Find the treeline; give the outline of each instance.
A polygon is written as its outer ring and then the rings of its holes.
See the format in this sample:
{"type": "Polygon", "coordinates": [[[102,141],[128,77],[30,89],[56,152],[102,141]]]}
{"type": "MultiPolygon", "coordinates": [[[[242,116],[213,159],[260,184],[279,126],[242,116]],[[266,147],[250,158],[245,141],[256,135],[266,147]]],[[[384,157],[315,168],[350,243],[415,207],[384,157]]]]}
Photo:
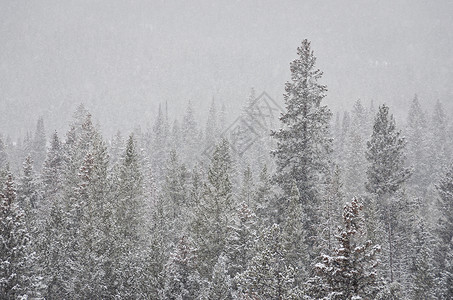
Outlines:
{"type": "Polygon", "coordinates": [[[297,51],[298,57],[290,65],[291,79],[285,86],[285,108],[280,117],[281,129],[270,132],[255,120],[256,98],[253,91],[244,105],[241,127],[229,135],[224,106],[219,112],[213,101],[206,126],[201,131],[190,102],[181,122],[171,122],[161,108],[153,127],[144,131],[138,129],[125,138],[120,133],[106,140],[83,105],[79,106],[64,138],[55,132],[47,142],[43,119],[39,119],[35,133],[15,142],[0,137],[0,298],[5,299],[405,299],[453,299],[453,174],[452,159],[453,127],[439,102],[428,114],[415,97],[410,108],[406,126],[398,127],[388,106],[366,107],[358,100],[352,110],[340,115],[332,123],[332,112],[321,103],[328,89],[320,83],[322,72],[315,67],[316,61],[308,41],[304,40],[297,51]]]}

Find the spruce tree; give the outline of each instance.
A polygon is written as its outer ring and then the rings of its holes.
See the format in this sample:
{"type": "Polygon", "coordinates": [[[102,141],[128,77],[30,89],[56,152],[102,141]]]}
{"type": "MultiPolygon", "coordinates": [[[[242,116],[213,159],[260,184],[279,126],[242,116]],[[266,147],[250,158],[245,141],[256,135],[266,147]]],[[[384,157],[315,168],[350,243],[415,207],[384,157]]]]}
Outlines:
{"type": "Polygon", "coordinates": [[[200,289],[201,282],[196,269],[196,265],[198,261],[196,250],[184,235],[179,241],[171,254],[166,266],[165,265],[164,282],[164,286],[159,295],[159,299],[184,300],[197,299],[200,289]]]}
{"type": "Polygon", "coordinates": [[[33,287],[33,280],[31,256],[30,245],[30,236],[27,230],[24,213],[17,202],[15,185],[12,175],[8,171],[4,185],[0,194],[0,299],[17,299],[22,297],[33,296],[33,291],[29,289],[33,287]]]}
{"type": "Polygon", "coordinates": [[[323,73],[315,67],[316,59],[311,48],[310,42],[305,39],[297,50],[298,58],[290,64],[291,76],[291,81],[286,83],[284,98],[285,102],[285,111],[280,118],[283,128],[271,133],[277,142],[277,149],[272,152],[276,159],[276,173],[274,177],[275,182],[279,185],[286,197],[291,194],[293,179],[300,193],[300,199],[306,214],[305,226],[308,231],[308,238],[312,240],[311,245],[315,238],[316,230],[314,226],[317,222],[316,208],[320,202],[323,185],[329,172],[330,156],[332,142],[329,133],[329,124],[331,116],[330,110],[321,104],[327,90],[326,86],[319,83],[323,73]]]}
{"type": "Polygon", "coordinates": [[[32,158],[34,162],[34,167],[37,172],[40,172],[42,168],[43,163],[46,157],[46,137],[43,118],[41,117],[40,117],[37,122],[36,130],[33,139],[33,141],[32,158]]]}
{"type": "Polygon", "coordinates": [[[195,211],[195,216],[191,226],[192,231],[196,245],[199,249],[200,265],[200,275],[206,278],[210,277],[212,273],[212,269],[217,261],[219,255],[224,250],[228,231],[228,226],[231,222],[234,207],[232,193],[232,185],[230,180],[231,162],[228,143],[226,140],[222,140],[217,146],[212,157],[207,176],[207,181],[205,185],[203,195],[198,206],[195,211]]]}
{"type": "MultiPolygon", "coordinates": [[[[381,105],[376,116],[371,138],[368,142],[366,156],[368,161],[366,189],[372,196],[370,201],[376,201],[376,206],[379,217],[382,222],[381,227],[385,228],[385,240],[380,241],[384,249],[383,254],[387,259],[384,265],[388,274],[388,279],[390,283],[394,283],[397,260],[396,253],[401,250],[398,246],[397,242],[398,238],[402,233],[398,216],[402,212],[401,208],[404,202],[405,196],[402,188],[404,184],[410,176],[412,171],[405,166],[405,147],[406,143],[399,130],[396,129],[396,125],[393,115],[389,115],[389,108],[385,105],[381,105]]],[[[370,205],[375,206],[372,202],[370,205]]]]}
{"type": "Polygon", "coordinates": [[[376,117],[371,138],[368,142],[366,155],[369,165],[367,171],[367,180],[366,187],[368,192],[381,196],[393,194],[400,189],[402,185],[411,175],[411,170],[405,167],[405,155],[404,151],[406,143],[405,139],[401,135],[401,131],[397,130],[395,121],[393,115],[389,115],[389,108],[385,105],[379,106],[379,111],[376,117]]]}
{"type": "Polygon", "coordinates": [[[407,121],[406,133],[407,139],[407,152],[408,162],[414,166],[414,174],[408,181],[415,187],[417,192],[422,192],[429,186],[429,180],[427,154],[429,152],[427,148],[427,127],[425,115],[419,102],[417,95],[415,95],[409,110],[407,121]]]}
{"type": "Polygon", "coordinates": [[[363,207],[361,203],[355,197],[352,202],[345,205],[343,213],[343,227],[339,229],[337,238],[338,244],[333,250],[331,255],[327,254],[321,255],[320,262],[315,265],[315,271],[325,284],[319,286],[327,289],[319,292],[327,299],[373,299],[380,289],[376,271],[377,264],[376,255],[381,248],[377,245],[373,246],[371,242],[363,239],[364,232],[363,231],[364,220],[360,213],[363,207]]]}

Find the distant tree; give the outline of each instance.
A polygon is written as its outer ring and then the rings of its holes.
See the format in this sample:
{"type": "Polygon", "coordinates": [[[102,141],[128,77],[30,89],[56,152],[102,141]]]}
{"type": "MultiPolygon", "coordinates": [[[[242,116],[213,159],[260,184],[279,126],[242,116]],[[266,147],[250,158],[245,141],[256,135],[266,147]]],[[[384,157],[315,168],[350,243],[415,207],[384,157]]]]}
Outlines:
{"type": "Polygon", "coordinates": [[[46,151],[47,147],[46,142],[46,135],[44,126],[44,122],[42,117],[40,117],[37,122],[37,124],[33,140],[32,158],[34,162],[34,167],[37,172],[40,172],[42,168],[43,163],[46,157],[46,151]]]}
{"type": "Polygon", "coordinates": [[[6,150],[6,146],[1,135],[0,136],[0,169],[5,169],[8,163],[8,156],[6,150]]]}
{"type": "Polygon", "coordinates": [[[414,166],[414,174],[409,180],[409,182],[415,185],[419,191],[427,188],[429,184],[429,180],[427,154],[429,151],[427,147],[427,123],[425,115],[420,105],[417,95],[415,95],[408,113],[406,132],[408,144],[407,144],[408,162],[414,166]]]}
{"type": "Polygon", "coordinates": [[[450,155],[448,147],[448,137],[447,133],[448,125],[448,120],[443,106],[441,102],[437,101],[434,107],[434,110],[430,121],[429,146],[429,162],[431,178],[431,182],[434,183],[438,181],[444,171],[443,168],[449,163],[450,155]]]}
{"type": "MultiPolygon", "coordinates": [[[[396,267],[395,256],[397,249],[396,240],[400,233],[398,226],[400,224],[398,216],[404,201],[404,193],[397,194],[412,173],[411,169],[405,167],[405,147],[406,143],[399,130],[396,129],[395,121],[392,115],[389,116],[389,108],[384,105],[379,107],[373,128],[373,133],[370,140],[367,144],[367,149],[366,156],[368,161],[366,189],[372,195],[372,201],[377,201],[376,206],[383,228],[385,228],[385,240],[384,254],[388,259],[385,265],[389,274],[389,281],[393,282],[395,278],[394,273],[396,267]]],[[[369,205],[373,206],[373,202],[369,205]]],[[[384,240],[380,241],[384,244],[384,240]]]]}
{"type": "Polygon", "coordinates": [[[207,176],[207,181],[205,185],[203,195],[197,208],[195,208],[195,217],[191,225],[191,229],[199,252],[200,264],[200,275],[208,279],[212,273],[212,269],[217,261],[219,255],[224,250],[227,236],[228,226],[231,222],[232,216],[234,209],[232,194],[232,185],[230,180],[231,162],[229,151],[229,146],[227,140],[223,140],[217,145],[212,157],[207,176]]]}
{"type": "Polygon", "coordinates": [[[187,105],[186,111],[184,115],[182,124],[181,128],[182,134],[182,148],[181,155],[182,159],[189,167],[193,167],[194,160],[201,154],[202,150],[203,149],[199,149],[199,140],[200,142],[198,127],[197,123],[195,119],[192,103],[189,101],[187,105]]]}
{"type": "Polygon", "coordinates": [[[370,140],[367,144],[367,149],[366,156],[369,163],[367,171],[367,180],[366,187],[368,192],[380,196],[393,194],[400,189],[402,185],[411,175],[411,170],[405,167],[405,155],[404,151],[406,143],[405,139],[401,135],[401,131],[397,130],[393,115],[389,115],[389,109],[386,105],[379,106],[379,111],[376,117],[373,129],[373,133],[370,140]]]}
{"type": "Polygon", "coordinates": [[[210,147],[215,144],[218,139],[217,118],[217,111],[216,104],[214,99],[213,97],[209,110],[208,115],[205,132],[205,147],[210,147]]]}

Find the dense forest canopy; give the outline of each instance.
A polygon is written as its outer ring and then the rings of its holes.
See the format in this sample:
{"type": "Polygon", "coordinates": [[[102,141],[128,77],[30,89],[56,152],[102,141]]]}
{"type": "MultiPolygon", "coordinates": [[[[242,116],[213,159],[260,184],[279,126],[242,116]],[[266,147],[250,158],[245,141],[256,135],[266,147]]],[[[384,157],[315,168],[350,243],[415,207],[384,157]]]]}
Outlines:
{"type": "Polygon", "coordinates": [[[323,101],[328,92],[310,42],[303,39],[292,62],[281,108],[268,94],[251,91],[236,118],[227,118],[228,109],[213,99],[205,121],[199,120],[193,103],[188,100],[183,117],[170,114],[164,106],[159,107],[151,127],[106,136],[82,103],[75,110],[66,133],[47,127],[45,118],[39,118],[34,131],[13,140],[3,131],[0,139],[0,299],[173,299],[453,299],[453,123],[449,121],[451,116],[440,100],[430,107],[423,107],[417,95],[411,97],[404,123],[394,119],[392,105],[357,100],[349,109],[335,115],[323,101]]]}

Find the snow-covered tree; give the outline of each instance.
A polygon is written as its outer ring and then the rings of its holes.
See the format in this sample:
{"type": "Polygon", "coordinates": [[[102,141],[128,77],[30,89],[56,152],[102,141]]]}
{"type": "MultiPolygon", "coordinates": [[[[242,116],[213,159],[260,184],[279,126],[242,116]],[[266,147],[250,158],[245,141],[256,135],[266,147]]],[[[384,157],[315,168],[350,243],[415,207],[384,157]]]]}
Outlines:
{"type": "Polygon", "coordinates": [[[327,289],[319,292],[325,299],[373,299],[380,290],[378,276],[376,272],[377,262],[376,255],[381,248],[377,245],[373,246],[371,241],[363,239],[364,233],[363,229],[364,221],[361,215],[362,205],[355,197],[351,202],[345,205],[343,213],[343,225],[339,230],[337,238],[338,244],[333,250],[331,254],[325,254],[321,255],[320,262],[315,265],[315,271],[325,284],[319,286],[327,289]]]}
{"type": "Polygon", "coordinates": [[[164,286],[159,295],[160,299],[182,300],[197,299],[200,289],[201,282],[198,274],[196,265],[199,261],[196,249],[192,246],[190,241],[184,236],[179,240],[165,267],[164,280],[164,286]]]}
{"type": "Polygon", "coordinates": [[[245,202],[241,202],[237,208],[234,216],[233,223],[229,228],[225,252],[228,260],[228,273],[232,279],[239,273],[244,271],[248,262],[252,257],[254,253],[254,243],[256,242],[257,234],[256,216],[255,215],[245,202]]]}
{"type": "Polygon", "coordinates": [[[294,181],[291,194],[287,200],[283,214],[283,221],[281,226],[282,234],[282,243],[285,250],[285,257],[286,263],[294,269],[299,279],[306,274],[306,267],[309,265],[308,260],[308,255],[306,243],[306,232],[303,226],[306,217],[299,200],[300,195],[295,182],[294,181]]]}
{"type": "Polygon", "coordinates": [[[425,115],[419,102],[417,95],[415,95],[409,110],[407,120],[406,134],[407,138],[407,152],[408,162],[414,166],[414,175],[408,180],[411,184],[416,186],[417,191],[421,192],[428,187],[429,183],[428,166],[427,155],[428,151],[427,138],[427,127],[425,115]]]}
{"type": "Polygon", "coordinates": [[[17,202],[15,184],[11,173],[8,173],[0,194],[0,299],[18,299],[22,297],[33,296],[34,291],[30,290],[33,286],[32,260],[32,254],[30,250],[30,236],[27,230],[24,213],[17,202]]]}
{"type": "Polygon", "coordinates": [[[224,250],[228,231],[228,226],[231,222],[232,216],[234,209],[232,194],[232,185],[230,180],[231,162],[229,151],[229,145],[226,140],[222,140],[217,146],[212,157],[207,176],[208,179],[205,185],[203,195],[197,208],[195,208],[195,217],[191,225],[191,229],[199,252],[200,262],[200,275],[206,278],[211,276],[213,267],[217,261],[219,255],[224,250]]]}
{"type": "Polygon", "coordinates": [[[296,273],[293,267],[285,263],[285,251],[283,247],[283,241],[281,235],[281,229],[279,225],[275,224],[264,231],[257,243],[256,254],[249,262],[245,271],[237,275],[235,280],[239,288],[239,295],[245,299],[301,299],[301,293],[297,286],[295,286],[296,273]]]}
{"type": "Polygon", "coordinates": [[[329,172],[330,157],[332,142],[329,132],[329,124],[331,116],[330,110],[321,104],[327,90],[326,86],[319,83],[323,73],[315,67],[316,58],[311,49],[310,41],[304,40],[297,50],[298,58],[290,64],[291,76],[291,81],[286,83],[285,104],[285,111],[280,118],[283,127],[277,131],[272,132],[272,136],[277,140],[277,149],[273,151],[276,161],[277,170],[274,177],[275,181],[283,191],[285,196],[290,196],[293,181],[295,181],[300,194],[300,201],[303,205],[307,217],[305,224],[308,231],[308,238],[313,239],[315,235],[315,226],[317,217],[316,208],[321,198],[321,191],[320,187],[325,181],[326,176],[329,172]]]}
{"type": "Polygon", "coordinates": [[[37,172],[40,172],[42,168],[42,165],[46,157],[46,135],[44,126],[44,122],[42,117],[40,117],[37,122],[37,124],[33,140],[32,158],[34,162],[34,167],[37,172]]]}
{"type": "Polygon", "coordinates": [[[369,163],[367,171],[367,180],[366,187],[369,192],[378,196],[391,195],[400,189],[402,185],[411,175],[411,170],[405,167],[405,155],[404,151],[406,143],[405,139],[401,135],[401,131],[397,130],[395,121],[393,115],[389,115],[389,108],[385,105],[379,106],[379,111],[376,117],[371,138],[368,142],[366,156],[369,163]]]}

